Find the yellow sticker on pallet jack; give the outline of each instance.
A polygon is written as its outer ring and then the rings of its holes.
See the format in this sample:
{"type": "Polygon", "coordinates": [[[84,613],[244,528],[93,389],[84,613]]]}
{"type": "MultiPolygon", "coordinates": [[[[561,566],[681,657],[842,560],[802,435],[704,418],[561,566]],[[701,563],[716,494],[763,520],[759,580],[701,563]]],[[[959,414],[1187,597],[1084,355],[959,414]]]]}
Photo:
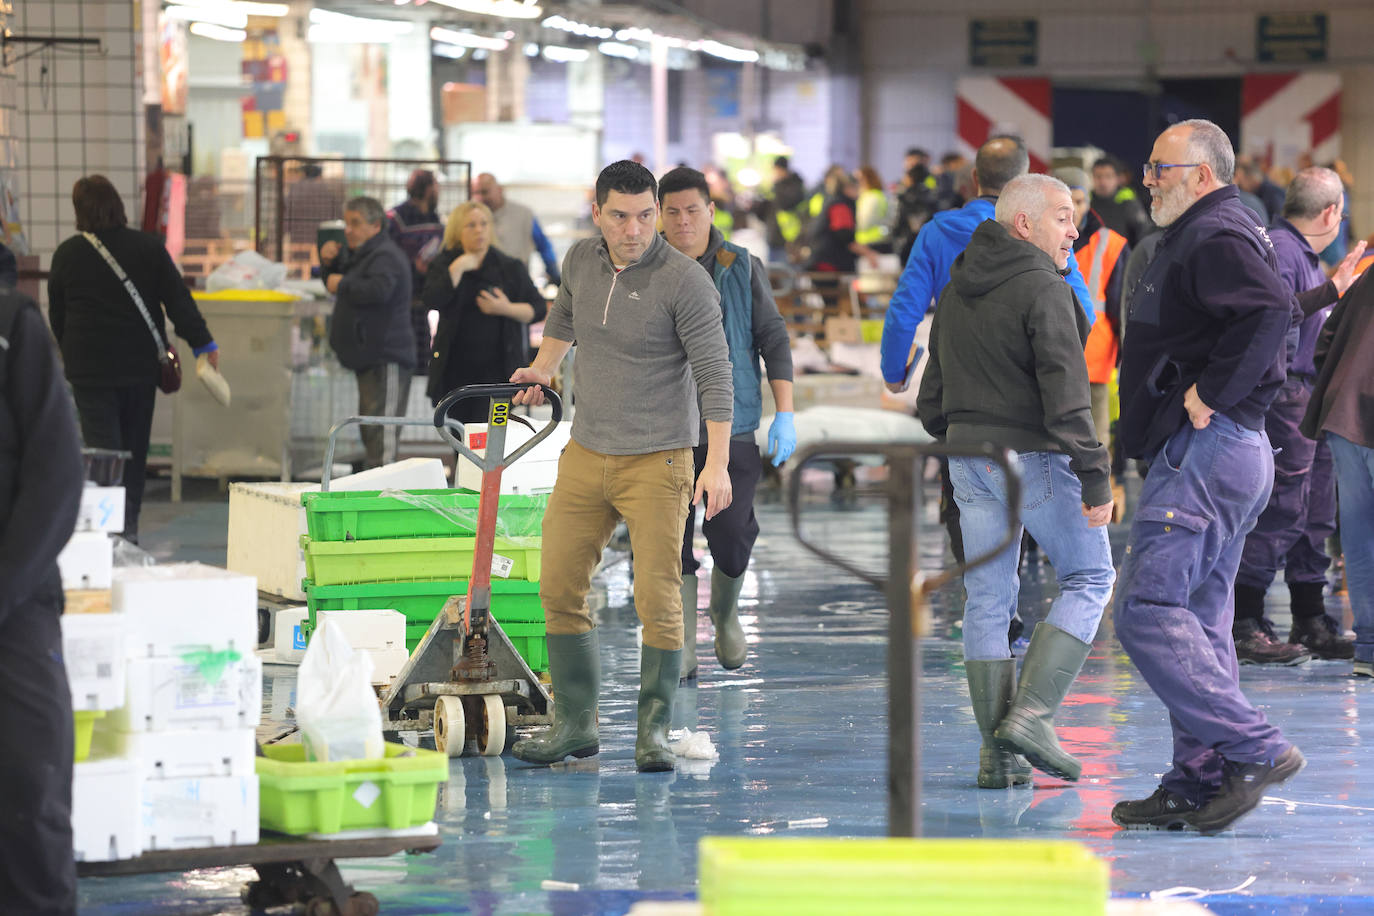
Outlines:
{"type": "Polygon", "coordinates": [[[510,407],[509,402],[497,402],[492,405],[490,420],[490,426],[502,426],[506,425],[510,407]]]}

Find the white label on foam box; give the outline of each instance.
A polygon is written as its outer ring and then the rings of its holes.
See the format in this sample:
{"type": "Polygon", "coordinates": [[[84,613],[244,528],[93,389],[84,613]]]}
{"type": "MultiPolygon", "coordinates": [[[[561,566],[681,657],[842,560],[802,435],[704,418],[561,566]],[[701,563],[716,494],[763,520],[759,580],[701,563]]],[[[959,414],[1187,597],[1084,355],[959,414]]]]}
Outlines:
{"type": "Polygon", "coordinates": [[[80,506],[75,530],[80,531],[109,532],[117,533],[123,531],[125,511],[125,491],[123,487],[109,487],[85,486],[82,490],[80,506]]]}

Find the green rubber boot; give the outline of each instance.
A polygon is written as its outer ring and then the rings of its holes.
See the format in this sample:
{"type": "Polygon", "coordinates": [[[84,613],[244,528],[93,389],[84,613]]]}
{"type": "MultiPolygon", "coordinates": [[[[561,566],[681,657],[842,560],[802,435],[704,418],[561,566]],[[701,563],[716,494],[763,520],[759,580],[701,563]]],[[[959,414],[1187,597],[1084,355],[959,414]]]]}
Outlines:
{"type": "Polygon", "coordinates": [[[678,650],[669,651],[641,645],[641,679],[637,710],[638,722],[635,752],[635,763],[639,772],[670,772],[674,770],[676,757],[669,746],[667,734],[675,695],[678,685],[682,651],[678,650]]]}
{"type": "Polygon", "coordinates": [[[1031,766],[1010,747],[994,737],[993,732],[1010,708],[1015,690],[1015,659],[1009,658],[994,660],[974,660],[964,661],[971,702],[978,728],[982,736],[977,784],[980,788],[997,789],[1030,783],[1032,775],[1031,766]]]}
{"type": "Polygon", "coordinates": [[[696,648],[697,638],[697,619],[698,609],[697,600],[698,577],[694,574],[684,574],[682,578],[681,593],[683,621],[683,646],[680,673],[680,683],[698,679],[698,661],[696,648]]]}
{"type": "Polygon", "coordinates": [[[1075,782],[1081,774],[1081,763],[1061,749],[1054,730],[1055,713],[1087,658],[1092,646],[1043,621],[1036,626],[1024,658],[1016,696],[1010,709],[994,732],[996,738],[1008,743],[1027,758],[1034,767],[1059,778],[1075,782]]]}
{"type": "Polygon", "coordinates": [[[516,758],[527,762],[546,765],[560,762],[569,757],[584,758],[599,754],[597,703],[600,684],[599,638],[597,628],[583,634],[547,636],[550,675],[554,696],[553,725],[541,734],[515,742],[511,752],[516,758]]]}
{"type": "Polygon", "coordinates": [[[716,657],[723,668],[730,670],[737,669],[743,665],[747,654],[747,642],[739,619],[737,603],[743,584],[743,575],[733,578],[720,571],[719,566],[712,569],[710,604],[707,610],[715,630],[714,644],[716,657]]]}

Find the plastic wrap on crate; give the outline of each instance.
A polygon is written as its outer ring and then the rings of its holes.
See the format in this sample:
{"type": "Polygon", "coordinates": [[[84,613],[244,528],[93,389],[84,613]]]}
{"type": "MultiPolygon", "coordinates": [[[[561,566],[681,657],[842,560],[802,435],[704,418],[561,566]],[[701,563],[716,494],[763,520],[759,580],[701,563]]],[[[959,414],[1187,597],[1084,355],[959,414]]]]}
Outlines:
{"type": "Polygon", "coordinates": [[[72,794],[72,824],[75,861],[96,862],[111,861],[136,857],[143,852],[140,829],[142,781],[135,760],[115,757],[79,762],[73,765],[72,794]]]}
{"type": "Polygon", "coordinates": [[[121,486],[111,486],[105,487],[87,484],[82,490],[80,506],[75,530],[117,533],[123,530],[125,514],[125,489],[121,486]]]}
{"type": "Polygon", "coordinates": [[[202,778],[253,775],[257,733],[252,727],[223,730],[122,731],[98,721],[93,742],[93,752],[98,757],[124,757],[136,763],[140,777],[147,780],[202,778]]]}
{"type": "MultiPolygon", "coordinates": [[[[308,576],[316,585],[328,585],[396,581],[448,580],[471,573],[477,538],[443,537],[439,538],[413,538],[342,542],[323,542],[306,539],[304,546],[308,576]]],[[[491,575],[495,578],[512,578],[536,582],[540,579],[542,538],[495,538],[491,575]]]]}
{"type": "MultiPolygon", "coordinates": [[[[312,540],[327,541],[362,540],[409,537],[470,537],[476,534],[480,495],[476,491],[459,489],[411,490],[389,488],[378,491],[305,492],[300,497],[307,510],[307,528],[312,540]]],[[[502,493],[499,498],[495,534],[501,537],[532,537],[541,535],[543,516],[548,500],[547,494],[527,495],[502,493]]]]}
{"type": "Polygon", "coordinates": [[[145,780],[142,784],[140,835],[144,850],[188,849],[221,846],[252,845],[259,841],[259,794],[257,776],[250,775],[179,779],[145,780]]]}
{"type": "Polygon", "coordinates": [[[122,706],[125,696],[125,621],[122,615],[105,614],[65,614],[60,618],[63,648],[63,660],[68,679],[74,711],[107,711],[122,706]]]}
{"type": "Polygon", "coordinates": [[[255,578],[197,562],[146,567],[132,567],[115,570],[112,593],[112,609],[128,618],[127,651],[130,657],[155,657],[178,656],[188,652],[233,650],[250,656],[257,646],[257,591],[255,578]]]}
{"type": "Polygon", "coordinates": [[[96,590],[110,588],[112,583],[114,546],[109,535],[102,531],[75,531],[58,556],[58,562],[64,590],[96,590]]]}
{"type": "Polygon", "coordinates": [[[108,725],[122,731],[157,731],[193,729],[226,730],[257,727],[261,719],[262,693],[262,662],[255,654],[241,655],[231,649],[223,652],[190,652],[178,657],[141,658],[129,659],[126,669],[127,686],[125,705],[109,714],[108,725]]]}

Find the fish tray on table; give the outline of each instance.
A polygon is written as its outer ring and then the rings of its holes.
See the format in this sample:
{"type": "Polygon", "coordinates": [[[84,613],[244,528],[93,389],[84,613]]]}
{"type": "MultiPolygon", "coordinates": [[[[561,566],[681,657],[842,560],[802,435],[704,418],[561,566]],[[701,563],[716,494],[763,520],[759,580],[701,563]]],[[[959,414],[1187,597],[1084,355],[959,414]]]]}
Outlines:
{"type": "Polygon", "coordinates": [[[439,784],[449,779],[449,758],[434,751],[387,742],[383,759],[317,762],[307,761],[304,744],[271,744],[261,747],[266,756],[255,759],[259,785],[260,822],[263,828],[290,834],[334,833],[354,829],[401,829],[424,825],[434,818],[439,784]]]}
{"type": "MultiPolygon", "coordinates": [[[[406,616],[406,649],[413,651],[450,596],[467,594],[468,580],[390,582],[327,586],[318,586],[307,579],[302,584],[308,601],[309,617],[303,629],[307,637],[313,630],[319,611],[374,609],[393,609],[406,616]]],[[[531,669],[537,673],[547,670],[544,617],[537,583],[520,580],[493,579],[491,612],[531,669]]]]}
{"type": "MultiPolygon", "coordinates": [[[[396,491],[310,492],[302,494],[302,503],[306,507],[308,533],[313,541],[343,541],[431,537],[475,537],[479,500],[478,492],[462,489],[396,491]]],[[[502,494],[498,502],[496,535],[503,537],[535,537],[540,536],[547,495],[502,494]]]]}
{"type": "MultiPolygon", "coordinates": [[[[451,580],[471,572],[477,538],[458,537],[416,538],[334,542],[314,541],[307,536],[302,538],[308,579],[318,586],[399,581],[451,580]]],[[[539,580],[542,537],[499,538],[495,539],[494,556],[509,559],[510,566],[500,578],[525,580],[535,582],[539,580]]]]}

